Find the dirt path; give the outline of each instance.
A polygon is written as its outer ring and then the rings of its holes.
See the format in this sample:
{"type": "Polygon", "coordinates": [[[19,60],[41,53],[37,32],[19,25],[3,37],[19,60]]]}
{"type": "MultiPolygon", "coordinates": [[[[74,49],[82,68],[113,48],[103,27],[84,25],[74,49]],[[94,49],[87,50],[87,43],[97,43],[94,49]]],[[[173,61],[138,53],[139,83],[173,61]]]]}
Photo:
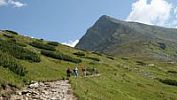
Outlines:
{"type": "Polygon", "coordinates": [[[73,91],[71,90],[71,86],[67,80],[60,80],[62,81],[46,82],[36,82],[32,84],[31,84],[27,87],[26,87],[20,91],[17,91],[16,94],[11,96],[10,100],[77,100],[75,96],[73,95],[73,91]]]}

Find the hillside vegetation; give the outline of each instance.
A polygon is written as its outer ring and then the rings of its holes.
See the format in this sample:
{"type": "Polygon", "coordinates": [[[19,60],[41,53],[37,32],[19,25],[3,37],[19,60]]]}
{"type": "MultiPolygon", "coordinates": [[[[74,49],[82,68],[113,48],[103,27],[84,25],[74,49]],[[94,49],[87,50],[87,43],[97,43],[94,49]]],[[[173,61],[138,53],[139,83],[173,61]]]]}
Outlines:
{"type": "Polygon", "coordinates": [[[79,100],[163,100],[176,100],[177,96],[177,64],[174,62],[162,62],[158,60],[150,60],[133,58],[125,57],[114,57],[99,53],[95,52],[84,51],[62,45],[56,42],[46,41],[42,39],[36,39],[19,35],[18,33],[11,31],[2,31],[0,34],[0,94],[4,96],[8,94],[7,88],[9,87],[22,88],[25,84],[29,84],[33,81],[45,81],[60,80],[66,77],[66,73],[65,72],[68,67],[74,68],[75,66],[79,67],[79,78],[72,77],[70,81],[75,94],[79,100]],[[94,76],[82,77],[81,67],[86,67],[89,69],[96,68],[100,76],[94,76]]]}

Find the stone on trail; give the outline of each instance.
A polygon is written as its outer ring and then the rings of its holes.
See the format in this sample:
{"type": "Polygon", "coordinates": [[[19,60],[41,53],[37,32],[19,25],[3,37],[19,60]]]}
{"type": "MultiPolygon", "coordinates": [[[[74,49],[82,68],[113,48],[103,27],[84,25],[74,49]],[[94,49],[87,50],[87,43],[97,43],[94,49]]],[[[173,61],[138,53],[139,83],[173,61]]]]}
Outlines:
{"type": "Polygon", "coordinates": [[[31,84],[28,86],[31,88],[38,88],[39,86],[38,82],[35,82],[37,83],[31,84]]]}

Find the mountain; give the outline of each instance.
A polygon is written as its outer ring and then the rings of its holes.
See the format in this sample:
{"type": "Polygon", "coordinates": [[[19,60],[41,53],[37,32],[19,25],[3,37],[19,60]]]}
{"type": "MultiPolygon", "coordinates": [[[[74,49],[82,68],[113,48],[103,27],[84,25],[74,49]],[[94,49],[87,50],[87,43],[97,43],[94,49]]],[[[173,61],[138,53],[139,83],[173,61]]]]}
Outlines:
{"type": "Polygon", "coordinates": [[[165,60],[169,60],[176,59],[177,57],[177,31],[176,29],[166,28],[156,26],[141,24],[143,23],[129,22],[123,21],[104,15],[103,16],[99,18],[99,19],[92,27],[88,29],[86,33],[80,40],[76,47],[77,48],[85,50],[95,51],[111,55],[117,56],[140,57],[140,58],[144,57],[151,58],[155,58],[165,60]]]}

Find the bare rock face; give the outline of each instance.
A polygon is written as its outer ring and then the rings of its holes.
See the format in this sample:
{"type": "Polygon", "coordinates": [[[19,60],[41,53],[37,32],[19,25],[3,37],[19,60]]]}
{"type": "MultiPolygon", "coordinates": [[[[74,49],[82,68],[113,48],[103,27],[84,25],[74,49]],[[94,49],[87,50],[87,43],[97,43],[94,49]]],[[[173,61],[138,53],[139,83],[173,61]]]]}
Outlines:
{"type": "Polygon", "coordinates": [[[122,21],[105,15],[102,15],[96,22],[93,26],[89,28],[84,36],[80,39],[78,45],[77,43],[76,48],[86,50],[99,52],[114,56],[121,56],[126,57],[124,56],[131,57],[143,57],[154,58],[164,60],[168,60],[177,59],[177,52],[176,54],[177,49],[176,44],[177,46],[177,30],[175,29],[166,28],[155,26],[149,25],[133,22],[122,21]],[[169,54],[167,50],[170,49],[172,52],[169,54]]]}
{"type": "Polygon", "coordinates": [[[71,87],[71,86],[66,79],[65,81],[61,80],[63,81],[46,82],[36,82],[32,84],[31,84],[23,89],[24,90],[17,91],[16,94],[12,95],[10,99],[11,100],[76,100],[76,98],[73,94],[71,87]]]}

